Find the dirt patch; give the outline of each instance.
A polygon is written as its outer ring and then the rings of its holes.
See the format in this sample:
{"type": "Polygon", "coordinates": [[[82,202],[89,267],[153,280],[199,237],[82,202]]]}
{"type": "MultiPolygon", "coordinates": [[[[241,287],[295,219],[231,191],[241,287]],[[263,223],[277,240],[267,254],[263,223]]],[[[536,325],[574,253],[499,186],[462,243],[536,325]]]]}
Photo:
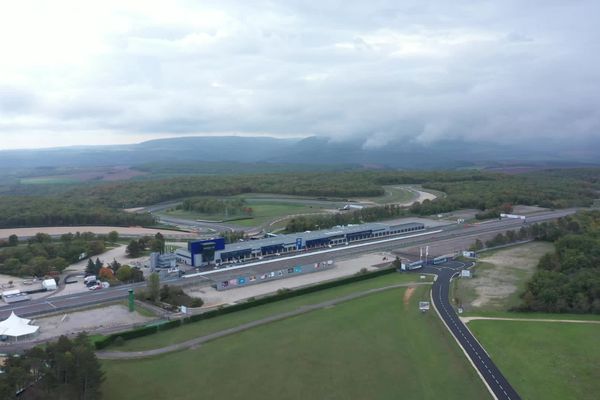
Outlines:
{"type": "Polygon", "coordinates": [[[533,242],[523,245],[513,247],[498,251],[487,256],[482,256],[473,271],[473,278],[462,278],[457,283],[457,290],[455,295],[466,309],[497,310],[504,310],[519,303],[518,295],[523,289],[525,284],[534,273],[540,257],[554,249],[550,243],[533,242]]]}
{"type": "Polygon", "coordinates": [[[405,308],[408,307],[410,300],[415,291],[415,288],[413,287],[408,287],[405,291],[403,298],[403,303],[404,301],[405,308]]]}

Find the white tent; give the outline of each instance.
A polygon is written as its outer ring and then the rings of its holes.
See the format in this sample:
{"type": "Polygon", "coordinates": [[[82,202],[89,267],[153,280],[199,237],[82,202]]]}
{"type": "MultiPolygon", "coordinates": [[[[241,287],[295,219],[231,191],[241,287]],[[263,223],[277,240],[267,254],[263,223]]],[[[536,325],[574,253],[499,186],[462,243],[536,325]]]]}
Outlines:
{"type": "Polygon", "coordinates": [[[30,325],[31,320],[24,318],[18,317],[13,311],[11,314],[6,320],[0,322],[0,335],[9,337],[17,340],[24,337],[35,334],[39,330],[39,326],[30,325]]]}

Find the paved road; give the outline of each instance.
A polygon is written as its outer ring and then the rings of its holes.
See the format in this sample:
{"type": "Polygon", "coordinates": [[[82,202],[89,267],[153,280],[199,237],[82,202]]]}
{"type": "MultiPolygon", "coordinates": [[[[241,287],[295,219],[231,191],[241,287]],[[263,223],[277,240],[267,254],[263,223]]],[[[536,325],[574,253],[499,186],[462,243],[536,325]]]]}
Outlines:
{"type": "MultiPolygon", "coordinates": [[[[142,282],[134,284],[105,289],[75,293],[68,295],[50,297],[6,305],[0,308],[0,319],[4,319],[8,317],[12,311],[22,317],[28,317],[75,308],[100,304],[128,298],[127,297],[129,288],[145,287],[146,283],[142,282]]],[[[164,283],[172,284],[178,281],[178,277],[173,279],[161,281],[164,283]]],[[[83,283],[73,283],[76,284],[83,285],[83,283]]]]}
{"type": "Polygon", "coordinates": [[[317,310],[325,308],[372,294],[392,289],[403,287],[413,287],[419,285],[431,285],[431,282],[418,282],[416,283],[407,283],[391,285],[379,288],[371,289],[355,293],[316,304],[310,305],[302,306],[295,310],[274,315],[237,326],[219,331],[179,343],[160,348],[143,351],[124,352],[112,351],[100,351],[95,354],[101,359],[123,359],[144,358],[186,349],[195,347],[201,344],[223,337],[240,332],[262,325],[289,318],[317,310]]]}
{"type": "Polygon", "coordinates": [[[484,380],[489,389],[497,399],[506,400],[515,400],[520,399],[520,397],[469,330],[460,319],[450,303],[449,294],[450,281],[453,276],[459,273],[460,270],[466,267],[470,267],[472,263],[467,264],[458,262],[451,262],[438,266],[427,266],[418,272],[434,273],[438,277],[434,283],[431,294],[434,305],[443,321],[454,337],[458,342],[480,375],[484,380]]]}
{"type": "MultiPolygon", "coordinates": [[[[511,229],[518,229],[523,223],[519,220],[504,220],[469,226],[456,224],[429,229],[424,232],[437,232],[429,235],[408,238],[404,235],[391,240],[384,239],[367,241],[359,247],[348,246],[335,248],[335,252],[328,250],[319,250],[298,254],[296,258],[292,261],[274,258],[265,260],[258,263],[250,263],[249,267],[258,273],[262,271],[270,271],[291,266],[320,262],[340,257],[349,257],[353,255],[376,251],[396,249],[424,244],[432,245],[459,237],[476,238],[485,233],[500,232],[511,229]]],[[[128,289],[145,286],[144,282],[90,292],[86,292],[7,305],[0,307],[0,319],[8,317],[13,309],[19,316],[28,317],[63,309],[73,308],[117,300],[126,297],[128,289]]],[[[206,271],[206,275],[195,278],[181,279],[175,278],[162,282],[172,284],[184,284],[196,279],[205,281],[209,278],[216,281],[229,278],[234,273],[234,269],[245,268],[245,264],[235,264],[228,268],[212,271],[206,271]]],[[[531,223],[555,219],[575,212],[575,210],[561,210],[541,214],[527,218],[531,223]]]]}

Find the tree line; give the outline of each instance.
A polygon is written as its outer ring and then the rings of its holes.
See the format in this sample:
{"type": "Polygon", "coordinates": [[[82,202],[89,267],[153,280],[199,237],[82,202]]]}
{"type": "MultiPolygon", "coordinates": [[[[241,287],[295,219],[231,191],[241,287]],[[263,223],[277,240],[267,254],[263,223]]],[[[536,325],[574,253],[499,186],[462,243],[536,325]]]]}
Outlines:
{"type": "Polygon", "coordinates": [[[0,196],[0,228],[29,227],[58,226],[79,226],[92,225],[115,226],[146,226],[155,224],[155,219],[149,214],[128,213],[113,207],[103,205],[96,199],[81,199],[82,194],[75,197],[68,196],[64,195],[20,196],[0,196]]]}
{"type": "Polygon", "coordinates": [[[16,235],[12,235],[3,245],[0,249],[0,273],[18,276],[32,276],[41,277],[51,274],[59,274],[69,265],[78,261],[83,258],[100,254],[104,252],[108,243],[114,243],[118,238],[117,232],[111,232],[108,236],[98,235],[88,232],[75,234],[64,234],[57,240],[44,233],[39,233],[27,240],[20,242],[16,235]]]}
{"type": "MultiPolygon", "coordinates": [[[[251,175],[187,176],[164,179],[131,181],[118,183],[100,183],[61,187],[52,186],[47,189],[25,185],[0,188],[0,227],[66,225],[153,225],[155,219],[150,215],[123,212],[124,208],[144,206],[172,200],[203,196],[220,197],[251,193],[269,193],[346,200],[351,198],[380,196],[384,194],[383,185],[415,184],[447,194],[432,201],[427,200],[410,208],[411,215],[429,215],[448,212],[463,208],[473,208],[483,211],[493,209],[496,214],[504,204],[521,204],[555,208],[591,205],[600,189],[600,182],[595,178],[600,168],[590,169],[552,170],[520,175],[510,175],[480,171],[406,171],[384,170],[316,173],[286,173],[251,175]]],[[[389,209],[381,208],[346,217],[341,220],[376,220],[390,213],[389,209]]],[[[393,217],[406,215],[398,210],[392,210],[393,217]]],[[[333,222],[322,221],[314,223],[323,226],[333,222]]],[[[307,226],[312,222],[301,221],[307,226]]]]}
{"type": "Polygon", "coordinates": [[[81,334],[72,340],[62,335],[57,342],[49,343],[44,347],[36,347],[25,351],[23,355],[6,357],[0,376],[0,399],[20,399],[77,400],[95,400],[101,398],[101,386],[105,377],[87,334],[81,334]]]}
{"type": "MultiPolygon", "coordinates": [[[[376,221],[407,216],[427,216],[450,212],[455,210],[469,208],[481,210],[476,216],[478,219],[495,218],[503,212],[511,212],[513,204],[534,205],[550,208],[558,208],[590,206],[598,196],[600,184],[587,169],[564,172],[555,177],[555,171],[549,171],[547,176],[540,172],[533,175],[516,176],[496,174],[457,175],[452,180],[453,173],[440,174],[438,182],[427,182],[422,184],[423,187],[444,192],[445,196],[413,204],[407,208],[390,205],[372,207],[336,214],[305,216],[289,219],[285,230],[290,233],[321,228],[329,228],[333,226],[376,221]]],[[[392,173],[384,173],[380,176],[374,175],[376,181],[388,184],[394,182],[392,173]]],[[[405,181],[401,174],[399,179],[405,181]]],[[[600,168],[594,170],[600,173],[600,168]]]]}
{"type": "Polygon", "coordinates": [[[536,272],[527,284],[526,289],[522,296],[523,303],[518,309],[524,311],[534,311],[568,313],[591,313],[600,314],[600,211],[589,211],[562,218],[553,223],[544,223],[532,227],[532,235],[537,239],[555,242],[555,252],[544,255],[539,262],[536,272]]]}

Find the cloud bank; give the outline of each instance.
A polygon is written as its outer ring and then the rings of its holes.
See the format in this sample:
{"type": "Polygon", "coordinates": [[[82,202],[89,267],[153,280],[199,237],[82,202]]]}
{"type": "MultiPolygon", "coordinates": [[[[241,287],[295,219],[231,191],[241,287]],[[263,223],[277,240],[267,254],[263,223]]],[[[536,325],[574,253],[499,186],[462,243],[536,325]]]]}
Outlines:
{"type": "Polygon", "coordinates": [[[391,140],[404,139],[424,144],[448,140],[558,144],[584,141],[600,137],[600,27],[600,3],[593,1],[504,1],[500,2],[440,1],[384,1],[356,2],[323,0],[318,2],[288,1],[127,1],[107,0],[91,4],[73,0],[42,1],[22,0],[2,5],[0,19],[0,148],[74,144],[131,142],[156,137],[211,134],[273,135],[278,137],[319,135],[338,140],[363,140],[365,148],[383,147],[391,140]]]}

